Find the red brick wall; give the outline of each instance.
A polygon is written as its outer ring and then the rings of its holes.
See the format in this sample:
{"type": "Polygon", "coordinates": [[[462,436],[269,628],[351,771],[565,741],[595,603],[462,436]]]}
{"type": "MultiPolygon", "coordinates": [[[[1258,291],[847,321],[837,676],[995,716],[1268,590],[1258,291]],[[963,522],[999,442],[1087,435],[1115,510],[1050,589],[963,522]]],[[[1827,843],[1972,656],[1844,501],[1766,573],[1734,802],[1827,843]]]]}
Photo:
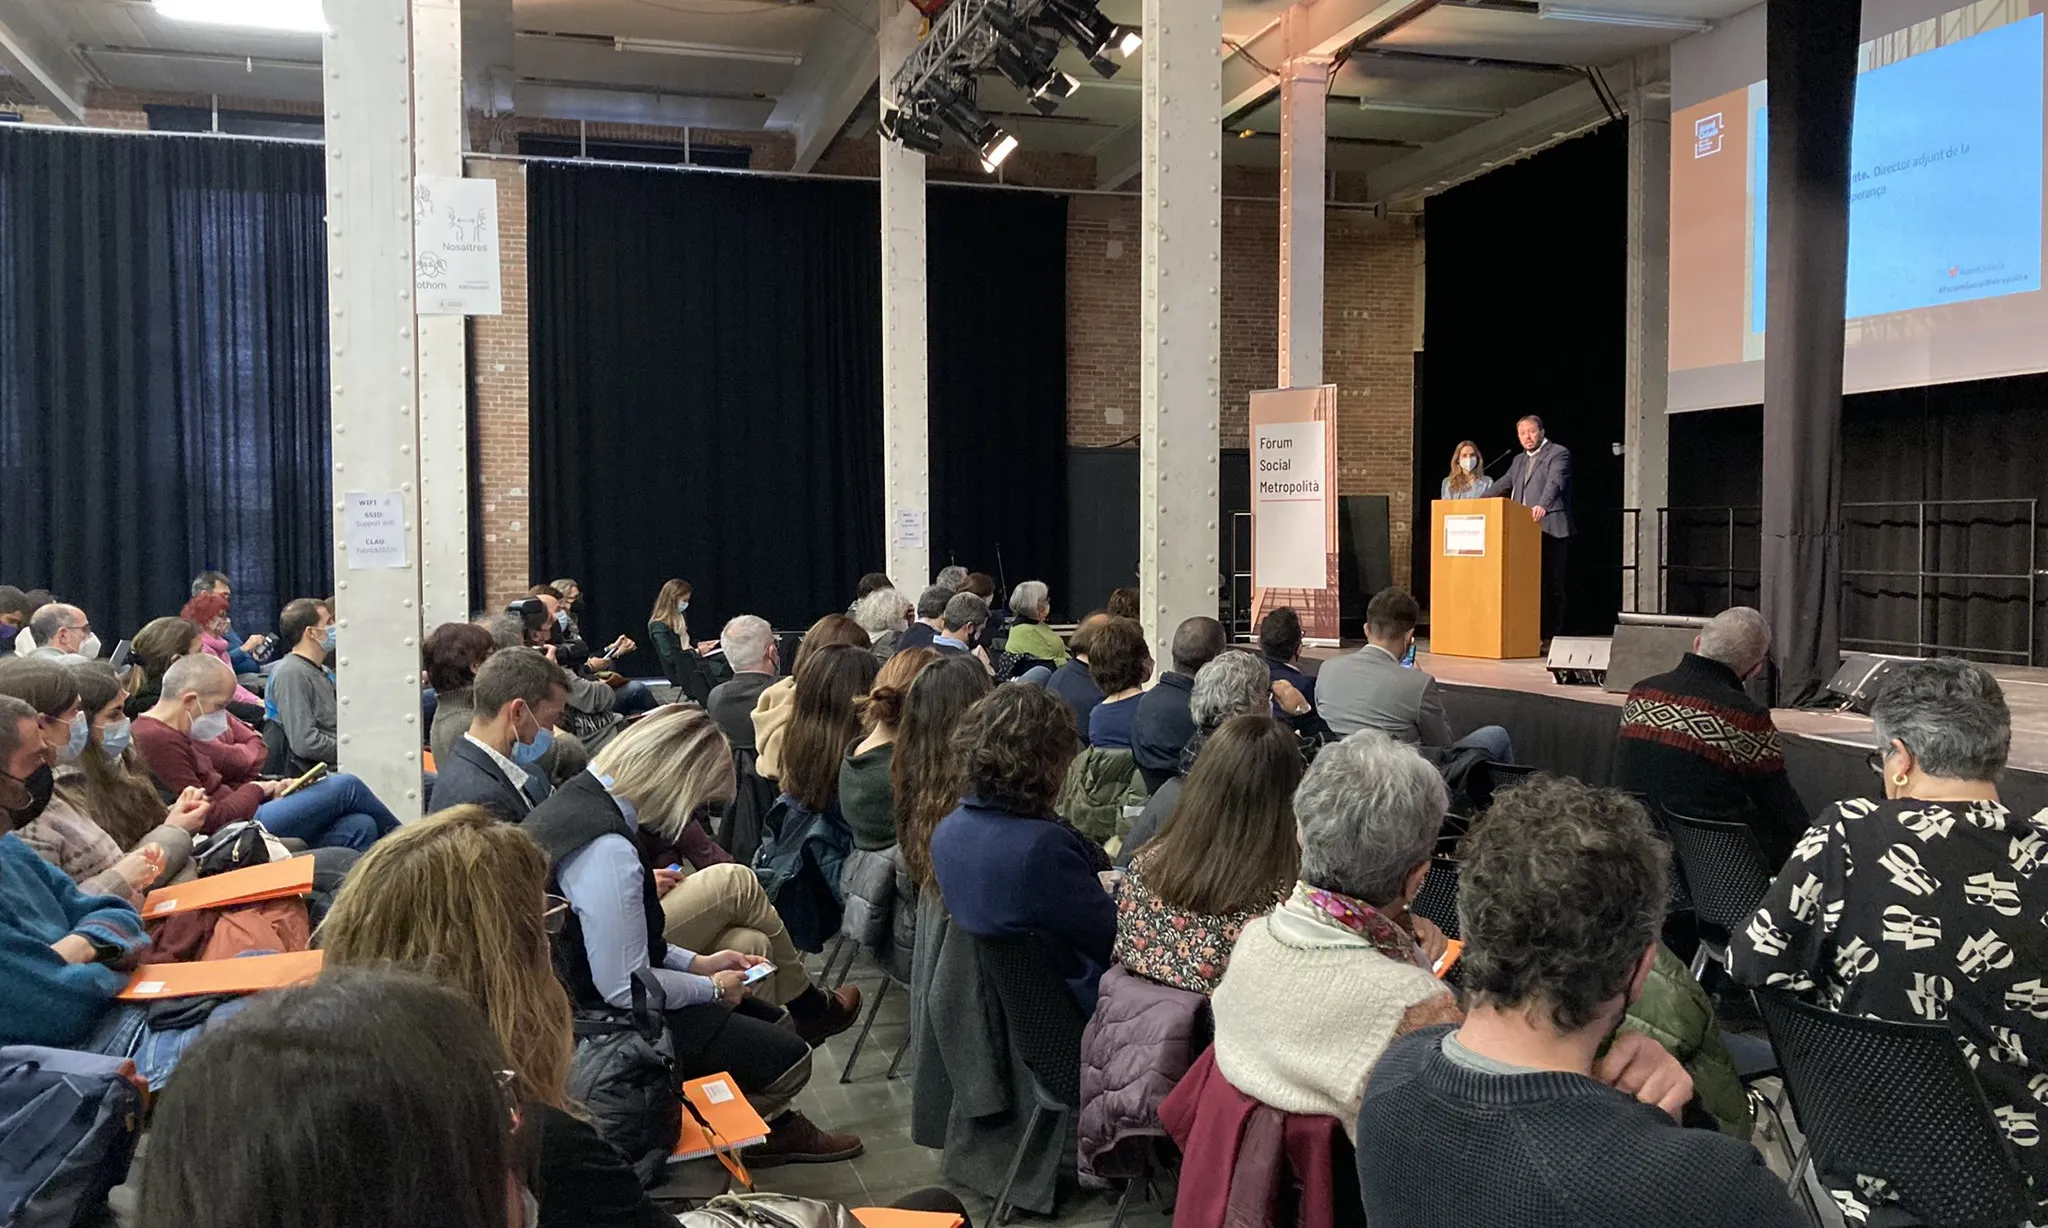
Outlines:
{"type": "Polygon", "coordinates": [[[525,170],[523,164],[471,158],[467,164],[468,177],[496,179],[501,251],[501,316],[471,318],[469,326],[469,363],[474,399],[474,449],[478,459],[477,482],[486,609],[496,609],[529,586],[528,551],[530,542],[529,461],[528,309],[525,170]]]}

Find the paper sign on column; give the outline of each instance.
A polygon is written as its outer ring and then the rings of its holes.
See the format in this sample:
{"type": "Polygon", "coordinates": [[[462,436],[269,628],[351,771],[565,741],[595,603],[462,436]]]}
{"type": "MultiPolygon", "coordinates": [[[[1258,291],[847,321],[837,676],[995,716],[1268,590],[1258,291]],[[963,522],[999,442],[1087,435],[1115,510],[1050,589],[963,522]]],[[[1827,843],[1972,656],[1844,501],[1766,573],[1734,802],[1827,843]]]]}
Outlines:
{"type": "Polygon", "coordinates": [[[1322,589],[1328,584],[1326,516],[1325,423],[1318,421],[1258,423],[1253,442],[1253,503],[1258,585],[1265,588],[1322,589]]]}
{"type": "Polygon", "coordinates": [[[399,492],[366,493],[351,491],[344,495],[348,565],[352,570],[403,567],[407,564],[404,496],[399,492]]]}
{"type": "Polygon", "coordinates": [[[502,313],[496,187],[495,180],[423,175],[414,179],[416,307],[420,315],[497,315],[502,313]]]}
{"type": "Polygon", "coordinates": [[[1444,516],[1443,553],[1447,556],[1468,556],[1483,557],[1486,553],[1487,519],[1484,515],[1465,514],[1444,516]]]}
{"type": "Polygon", "coordinates": [[[898,509],[895,519],[895,539],[898,548],[909,550],[927,549],[926,513],[920,510],[898,509]]]}

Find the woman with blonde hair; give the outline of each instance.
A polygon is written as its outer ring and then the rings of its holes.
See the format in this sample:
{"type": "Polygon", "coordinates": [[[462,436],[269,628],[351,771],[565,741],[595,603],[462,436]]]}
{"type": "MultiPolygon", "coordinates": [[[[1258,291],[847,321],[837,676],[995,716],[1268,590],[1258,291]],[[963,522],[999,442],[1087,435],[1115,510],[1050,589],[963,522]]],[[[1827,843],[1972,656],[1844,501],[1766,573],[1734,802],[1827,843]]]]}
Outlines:
{"type": "Polygon", "coordinates": [[[604,746],[586,772],[573,777],[531,813],[520,827],[548,854],[550,890],[570,903],[556,947],[560,973],[577,1005],[594,1009],[629,1008],[636,974],[648,974],[662,989],[680,1077],[687,1079],[727,1071],[771,1127],[768,1140],[747,1154],[752,1166],[851,1159],[863,1150],[857,1136],[827,1134],[788,1106],[812,1074],[811,1047],[795,1032],[778,1026],[783,1012],[751,998],[752,969],[768,960],[731,949],[702,954],[667,942],[662,889],[634,843],[641,828],[673,843],[703,807],[731,803],[737,789],[732,750],[714,720],[699,709],[672,707],[651,714],[604,746]]]}
{"type": "Polygon", "coordinates": [[[691,643],[686,617],[693,589],[688,581],[672,577],[661,588],[648,619],[648,633],[664,675],[673,684],[683,689],[687,697],[701,704],[709,695],[711,676],[702,658],[719,646],[717,640],[691,643]]]}
{"type": "Polygon", "coordinates": [[[516,825],[502,823],[480,806],[459,806],[399,829],[364,855],[347,878],[318,933],[329,968],[397,968],[423,975],[460,994],[483,1013],[510,1061],[510,1093],[520,1107],[522,1130],[537,1129],[539,1223],[545,1228],[646,1228],[674,1222],[646,1199],[641,1181],[625,1158],[579,1116],[567,1092],[574,1043],[571,1006],[550,962],[549,931],[564,920],[568,904],[545,895],[548,867],[542,850],[516,825]]]}
{"type": "Polygon", "coordinates": [[[1440,497],[1447,500],[1469,499],[1487,497],[1493,485],[1492,480],[1483,471],[1484,460],[1475,443],[1467,439],[1458,443],[1453,452],[1448,475],[1443,479],[1440,489],[1440,497]]]}

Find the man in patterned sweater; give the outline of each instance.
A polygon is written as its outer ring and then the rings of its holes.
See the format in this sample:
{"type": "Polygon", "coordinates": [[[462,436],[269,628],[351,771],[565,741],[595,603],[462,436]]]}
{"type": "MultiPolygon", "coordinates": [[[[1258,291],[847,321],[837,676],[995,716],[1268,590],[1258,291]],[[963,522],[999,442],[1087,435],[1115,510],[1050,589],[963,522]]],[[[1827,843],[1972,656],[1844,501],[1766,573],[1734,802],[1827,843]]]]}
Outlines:
{"type": "Polygon", "coordinates": [[[1746,823],[1753,829],[1769,865],[1780,865],[1808,824],[1808,813],[1790,783],[1769,709],[1747,696],[1741,684],[1761,671],[1770,647],[1770,630],[1759,610],[1737,606],[1710,620],[1676,670],[1642,680],[1630,692],[1624,707],[1612,769],[1613,786],[1641,794],[1662,809],[1695,818],[1746,823]]]}

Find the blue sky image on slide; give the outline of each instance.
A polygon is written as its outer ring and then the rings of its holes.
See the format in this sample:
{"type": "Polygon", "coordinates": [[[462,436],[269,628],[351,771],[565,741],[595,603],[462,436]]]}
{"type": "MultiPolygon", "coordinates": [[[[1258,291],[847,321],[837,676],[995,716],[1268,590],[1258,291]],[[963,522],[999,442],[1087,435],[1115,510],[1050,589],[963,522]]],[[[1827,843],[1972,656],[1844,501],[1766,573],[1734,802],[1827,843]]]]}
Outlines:
{"type": "MultiPolygon", "coordinates": [[[[1859,75],[1852,140],[1847,315],[1848,319],[2039,290],[2042,258],[2044,17],[2039,14],[1859,75]]],[[[1766,294],[1767,111],[1759,107],[1754,117],[1755,217],[1752,329],[1763,332],[1766,294]]]]}

